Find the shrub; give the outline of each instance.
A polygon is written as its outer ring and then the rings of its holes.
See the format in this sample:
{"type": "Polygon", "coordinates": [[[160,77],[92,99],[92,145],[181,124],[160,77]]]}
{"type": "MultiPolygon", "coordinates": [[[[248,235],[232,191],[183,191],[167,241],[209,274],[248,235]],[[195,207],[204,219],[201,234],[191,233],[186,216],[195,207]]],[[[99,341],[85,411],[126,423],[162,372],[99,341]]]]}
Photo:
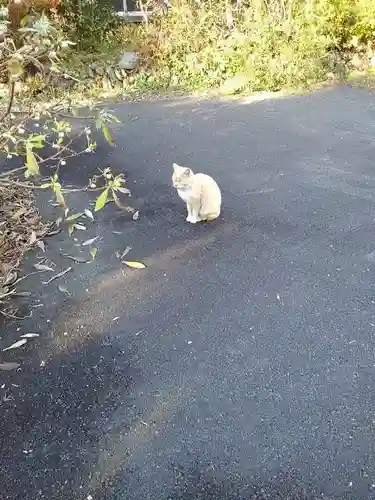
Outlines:
{"type": "Polygon", "coordinates": [[[104,42],[108,41],[114,31],[119,27],[120,21],[114,10],[111,0],[62,0],[60,7],[60,12],[62,16],[62,26],[72,40],[77,43],[77,49],[84,51],[100,51],[104,42]]]}
{"type": "Polygon", "coordinates": [[[160,82],[191,89],[208,88],[226,85],[234,91],[245,90],[274,90],[284,87],[300,87],[324,79],[329,70],[327,54],[333,50],[341,50],[354,35],[373,40],[375,17],[375,2],[370,0],[252,0],[235,2],[203,0],[176,0],[168,14],[140,27],[122,27],[122,37],[140,51],[149,67],[153,68],[155,74],[151,79],[159,78],[160,82]]]}
{"type": "MultiPolygon", "coordinates": [[[[61,99],[54,103],[49,98],[36,100],[27,78],[30,74],[34,75],[32,82],[41,93],[54,76],[61,82],[69,78],[62,61],[63,55],[75,45],[68,40],[58,24],[45,14],[29,13],[20,19],[21,28],[10,30],[9,10],[3,6],[0,10],[0,51],[2,58],[0,65],[0,78],[9,87],[7,92],[1,87],[0,100],[0,249],[4,250],[5,242],[10,249],[5,255],[11,255],[12,240],[19,256],[30,247],[39,243],[44,248],[39,239],[44,235],[35,212],[31,210],[33,219],[27,217],[31,200],[27,198],[22,208],[24,193],[32,189],[51,190],[61,214],[54,224],[67,223],[70,235],[79,226],[78,220],[83,214],[69,214],[68,191],[60,182],[60,171],[74,156],[93,154],[96,148],[95,130],[101,131],[108,143],[113,144],[108,124],[119,121],[105,109],[90,108],[88,117],[80,116],[76,127],[71,126],[77,110],[72,101],[64,103],[61,99]],[[11,218],[22,218],[22,228],[15,230],[11,218]],[[19,181],[21,173],[25,179],[19,181]],[[9,191],[13,196],[5,196],[9,191]],[[11,166],[15,159],[16,167],[11,166]],[[1,203],[14,206],[2,206],[1,203]]],[[[109,168],[105,168],[94,180],[87,179],[87,185],[81,189],[96,192],[95,212],[101,209],[108,203],[112,201],[124,211],[135,212],[121,203],[120,196],[129,194],[123,175],[114,176],[109,168]]],[[[3,267],[0,258],[0,290],[8,279],[1,270],[9,267],[7,261],[3,267]]],[[[88,208],[85,213],[90,219],[95,218],[88,208]]],[[[0,292],[0,306],[4,296],[0,292]]],[[[6,298],[14,292],[5,292],[6,298]]]]}

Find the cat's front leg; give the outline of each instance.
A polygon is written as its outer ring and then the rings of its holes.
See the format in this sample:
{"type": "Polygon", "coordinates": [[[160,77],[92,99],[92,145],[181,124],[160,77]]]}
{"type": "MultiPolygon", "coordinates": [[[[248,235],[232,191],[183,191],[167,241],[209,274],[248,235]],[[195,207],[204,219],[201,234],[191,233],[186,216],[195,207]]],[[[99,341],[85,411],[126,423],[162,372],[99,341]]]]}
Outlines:
{"type": "Polygon", "coordinates": [[[186,218],[186,221],[191,222],[192,216],[192,209],[190,201],[189,203],[188,201],[186,205],[187,207],[187,212],[188,214],[186,218]]]}
{"type": "Polygon", "coordinates": [[[185,219],[191,223],[196,223],[200,221],[201,220],[199,216],[200,207],[200,203],[198,203],[193,201],[189,203],[190,208],[189,209],[189,214],[187,219],[185,219]]]}

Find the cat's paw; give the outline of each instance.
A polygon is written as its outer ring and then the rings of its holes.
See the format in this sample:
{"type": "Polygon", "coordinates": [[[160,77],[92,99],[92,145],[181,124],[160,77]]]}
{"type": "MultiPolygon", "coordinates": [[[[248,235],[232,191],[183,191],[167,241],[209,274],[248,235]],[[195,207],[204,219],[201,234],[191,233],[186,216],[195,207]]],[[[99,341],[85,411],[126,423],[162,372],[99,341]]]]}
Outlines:
{"type": "Polygon", "coordinates": [[[190,223],[194,224],[200,221],[200,220],[201,219],[197,218],[190,217],[189,220],[190,223]]]}
{"type": "Polygon", "coordinates": [[[186,221],[194,224],[201,221],[200,217],[196,217],[189,215],[188,215],[186,219],[186,221]]]}

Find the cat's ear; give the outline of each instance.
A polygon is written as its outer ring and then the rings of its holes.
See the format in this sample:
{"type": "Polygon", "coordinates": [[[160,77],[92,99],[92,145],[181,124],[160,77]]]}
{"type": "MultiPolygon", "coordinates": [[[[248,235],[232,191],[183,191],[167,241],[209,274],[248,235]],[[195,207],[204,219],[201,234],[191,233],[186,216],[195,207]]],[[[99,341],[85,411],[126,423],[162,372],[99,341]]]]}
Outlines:
{"type": "Polygon", "coordinates": [[[185,175],[183,176],[189,177],[192,173],[191,169],[189,168],[185,168],[183,174],[185,175]]]}
{"type": "Polygon", "coordinates": [[[173,163],[173,170],[175,171],[179,169],[180,167],[177,163],[173,163]]]}

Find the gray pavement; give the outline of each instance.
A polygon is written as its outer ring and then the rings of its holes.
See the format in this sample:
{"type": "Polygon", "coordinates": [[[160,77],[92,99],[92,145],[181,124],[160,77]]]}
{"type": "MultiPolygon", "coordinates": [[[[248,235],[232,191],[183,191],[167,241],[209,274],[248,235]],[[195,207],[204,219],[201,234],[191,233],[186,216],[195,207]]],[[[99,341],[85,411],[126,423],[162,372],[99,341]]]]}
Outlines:
{"type": "MultiPolygon", "coordinates": [[[[97,155],[67,171],[65,180],[81,184],[97,164],[126,172],[141,218],[136,222],[123,219],[110,206],[80,239],[98,235],[102,238],[96,263],[76,265],[64,281],[72,297],[59,293],[56,282],[44,287],[36,275],[27,283],[44,306],[36,309],[32,320],[5,324],[0,340],[1,350],[25,332],[36,331],[41,335],[21,350],[2,354],[5,361],[22,361],[21,371],[1,373],[0,500],[67,499],[120,500],[375,499],[375,278],[375,94],[343,87],[301,96],[255,102],[176,99],[118,105],[115,113],[125,121],[114,133],[118,147],[112,151],[102,145],[97,155]],[[207,226],[186,224],[183,204],[172,189],[170,179],[173,160],[215,176],[223,192],[223,217],[207,226]],[[127,245],[133,246],[129,258],[147,263],[146,271],[126,270],[113,254],[127,245]]],[[[61,234],[48,241],[48,255],[61,269],[72,263],[58,260],[60,249],[77,253],[76,243],[61,234]]],[[[72,203],[87,207],[88,199],[78,194],[72,203]]],[[[38,255],[30,255],[25,266],[30,268],[38,255]]]]}

